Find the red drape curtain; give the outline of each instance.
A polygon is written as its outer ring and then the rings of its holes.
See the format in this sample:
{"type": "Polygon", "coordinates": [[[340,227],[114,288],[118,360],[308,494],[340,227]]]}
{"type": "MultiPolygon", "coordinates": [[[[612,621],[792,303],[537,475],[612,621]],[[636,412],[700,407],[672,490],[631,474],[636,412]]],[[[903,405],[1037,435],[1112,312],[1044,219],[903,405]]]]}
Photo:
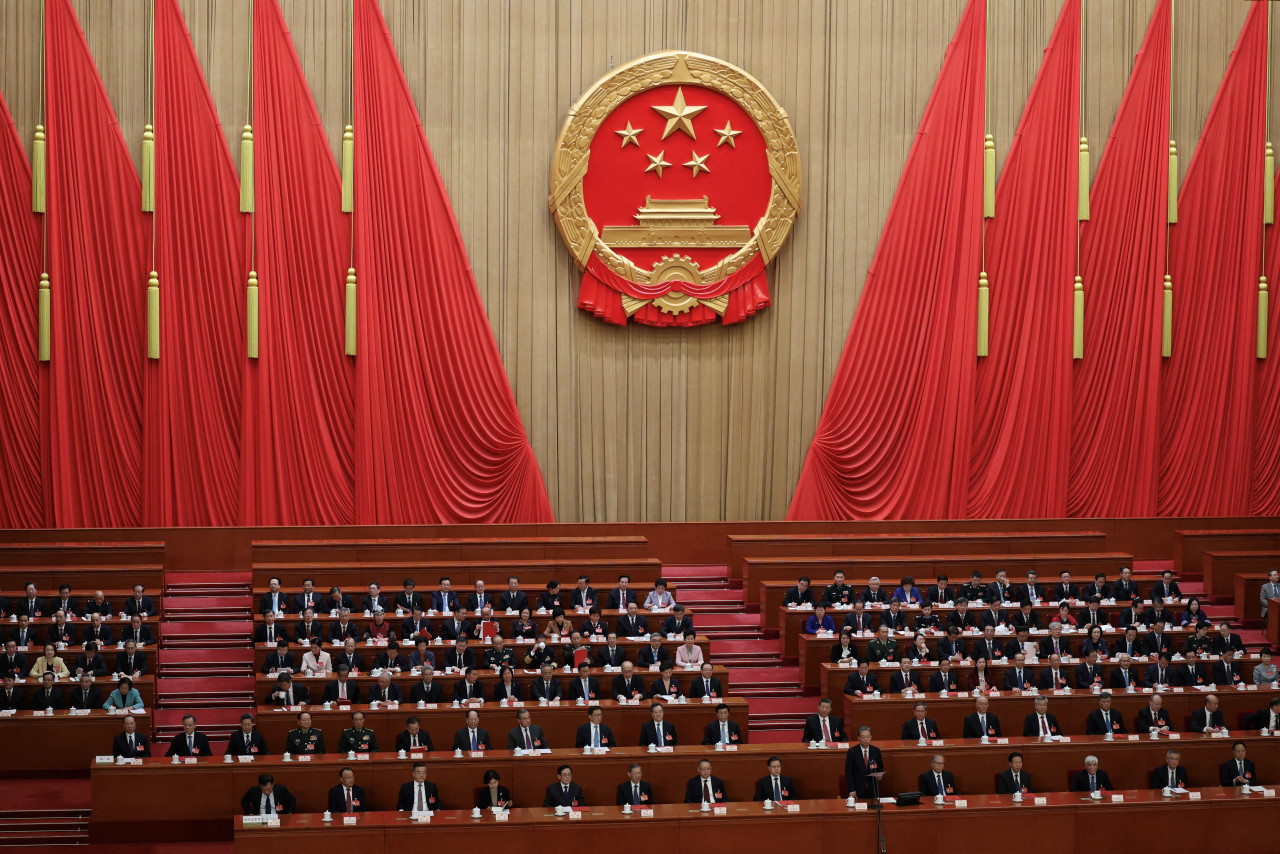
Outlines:
{"type": "Polygon", "coordinates": [[[985,0],[970,0],[945,57],[897,189],[833,383],[788,513],[788,519],[937,518],[963,515],[967,503],[976,329],[976,295],[980,262],[986,9],[985,0]]]}
{"type": "Polygon", "coordinates": [[[0,259],[4,259],[0,266],[0,360],[4,365],[0,378],[0,528],[40,527],[44,518],[41,485],[39,371],[37,357],[37,289],[41,265],[41,240],[39,219],[31,210],[31,172],[22,144],[4,99],[0,96],[0,259]]]}
{"type": "Polygon", "coordinates": [[[45,17],[48,162],[48,247],[52,292],[52,338],[47,403],[42,428],[48,440],[46,525],[53,527],[126,527],[139,525],[141,514],[142,373],[145,356],[145,295],[150,222],[141,212],[141,184],[86,42],[68,0],[47,0],[45,17]]]}
{"type": "Polygon", "coordinates": [[[354,21],[355,189],[354,239],[358,288],[358,334],[356,424],[356,519],[362,523],[535,522],[553,519],[544,483],[525,433],[471,270],[454,216],[376,0],[356,0],[354,21]]]}
{"type": "MultiPolygon", "coordinates": [[[[1258,360],[1250,370],[1254,384],[1252,469],[1250,513],[1261,515],[1280,515],[1280,294],[1275,283],[1280,282],[1280,225],[1266,226],[1266,274],[1269,285],[1269,294],[1267,358],[1258,360]]],[[[1280,175],[1274,187],[1280,199],[1280,175]]],[[[1252,316],[1257,320],[1256,298],[1252,316]]]]}
{"type": "Polygon", "coordinates": [[[155,0],[155,101],[156,153],[155,264],[161,292],[161,359],[147,362],[145,393],[143,522],[148,526],[232,525],[238,520],[241,412],[244,353],[245,218],[239,212],[238,180],[218,117],[176,0],[155,0]]]}
{"type": "Polygon", "coordinates": [[[1016,518],[1065,516],[1069,433],[1072,297],[1076,258],[1080,56],[1080,0],[1067,0],[1061,11],[1007,157],[996,192],[996,216],[987,226],[986,253],[991,295],[989,356],[978,360],[975,377],[975,407],[967,516],[1016,518]]]}
{"type": "Polygon", "coordinates": [[[343,353],[343,295],[350,258],[350,226],[340,210],[340,176],[277,1],[258,0],[254,4],[254,75],[253,98],[255,145],[256,211],[253,220],[256,271],[260,296],[259,330],[260,356],[245,368],[244,427],[242,451],[241,522],[254,525],[350,524],[355,521],[353,486],[353,364],[343,353]]]}
{"type": "Polygon", "coordinates": [[[1174,297],[1172,355],[1162,363],[1161,382],[1158,514],[1171,516],[1234,515],[1249,513],[1257,293],[1262,248],[1263,170],[1267,81],[1267,4],[1255,4],[1248,15],[1185,176],[1180,195],[1179,218],[1170,235],[1170,267],[1174,297]]]}
{"type": "Polygon", "coordinates": [[[1091,192],[1091,218],[1081,229],[1081,267],[1086,298],[1084,358],[1076,362],[1073,372],[1070,475],[1067,513],[1081,517],[1152,516],[1156,509],[1156,467],[1161,308],[1165,264],[1170,80],[1170,0],[1160,0],[1149,26],[1099,164],[1091,192]]]}

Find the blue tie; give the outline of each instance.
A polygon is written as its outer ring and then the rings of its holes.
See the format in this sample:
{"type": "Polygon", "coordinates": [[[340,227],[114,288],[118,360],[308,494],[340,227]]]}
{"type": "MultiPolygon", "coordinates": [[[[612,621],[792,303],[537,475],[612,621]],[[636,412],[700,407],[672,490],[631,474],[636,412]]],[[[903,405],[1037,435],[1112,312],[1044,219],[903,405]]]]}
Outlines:
{"type": "Polygon", "coordinates": [[[478,741],[477,734],[476,730],[471,730],[471,751],[478,751],[478,741]]]}
{"type": "Polygon", "coordinates": [[[782,797],[780,787],[780,780],[778,777],[774,777],[774,801],[781,801],[782,797]]]}

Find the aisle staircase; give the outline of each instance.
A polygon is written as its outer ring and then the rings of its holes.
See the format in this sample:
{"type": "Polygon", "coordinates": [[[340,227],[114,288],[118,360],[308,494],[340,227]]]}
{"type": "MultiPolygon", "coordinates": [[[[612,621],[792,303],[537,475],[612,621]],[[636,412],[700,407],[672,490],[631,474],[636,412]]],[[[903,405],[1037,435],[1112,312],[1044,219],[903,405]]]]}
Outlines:
{"type": "Polygon", "coordinates": [[[84,846],[89,844],[89,831],[90,809],[22,809],[18,810],[0,810],[0,848],[84,846]]]}
{"type": "Polygon", "coordinates": [[[165,579],[160,640],[157,662],[156,699],[153,736],[164,743],[180,731],[183,715],[195,714],[200,730],[214,742],[223,740],[238,727],[240,714],[255,707],[251,573],[247,572],[189,573],[168,572],[165,579]]]}

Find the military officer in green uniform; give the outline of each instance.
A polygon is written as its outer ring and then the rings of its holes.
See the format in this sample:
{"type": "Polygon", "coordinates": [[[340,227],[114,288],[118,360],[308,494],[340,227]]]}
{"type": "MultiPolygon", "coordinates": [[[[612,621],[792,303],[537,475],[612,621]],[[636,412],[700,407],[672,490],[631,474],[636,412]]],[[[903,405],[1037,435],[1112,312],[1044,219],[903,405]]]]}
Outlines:
{"type": "Polygon", "coordinates": [[[325,754],[325,743],[323,733],[318,729],[312,727],[312,715],[304,710],[297,715],[298,726],[287,734],[285,751],[291,754],[325,754]]]}
{"type": "Polygon", "coordinates": [[[339,746],[339,752],[373,753],[379,751],[375,732],[364,727],[365,717],[362,712],[357,711],[352,716],[353,726],[343,731],[340,737],[339,746]]]}

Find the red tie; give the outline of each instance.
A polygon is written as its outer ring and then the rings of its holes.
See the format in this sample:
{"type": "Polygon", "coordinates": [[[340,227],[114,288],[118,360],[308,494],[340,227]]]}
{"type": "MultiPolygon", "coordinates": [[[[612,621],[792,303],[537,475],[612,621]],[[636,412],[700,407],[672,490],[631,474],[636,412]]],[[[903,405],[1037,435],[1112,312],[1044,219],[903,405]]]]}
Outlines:
{"type": "Polygon", "coordinates": [[[704,780],[704,798],[705,802],[710,803],[714,802],[709,783],[709,780],[704,780]]]}
{"type": "Polygon", "coordinates": [[[831,742],[831,738],[830,731],[828,725],[827,719],[823,717],[822,722],[822,727],[824,739],[825,742],[831,742]]]}
{"type": "Polygon", "coordinates": [[[353,813],[353,808],[352,793],[350,788],[346,788],[346,809],[347,813],[353,813]]]}

